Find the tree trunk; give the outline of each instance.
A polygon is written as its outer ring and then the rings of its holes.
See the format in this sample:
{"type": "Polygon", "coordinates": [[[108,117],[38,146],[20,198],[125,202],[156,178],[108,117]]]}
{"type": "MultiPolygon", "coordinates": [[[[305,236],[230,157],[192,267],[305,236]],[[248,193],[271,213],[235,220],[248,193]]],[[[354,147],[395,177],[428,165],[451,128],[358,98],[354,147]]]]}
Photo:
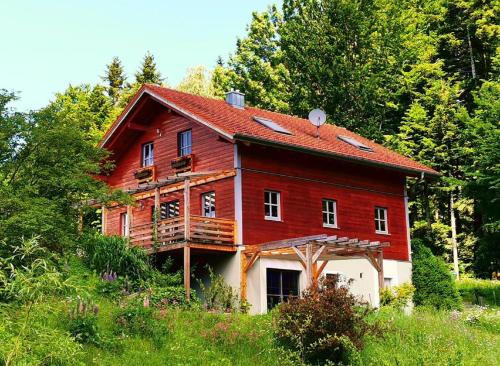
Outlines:
{"type": "Polygon", "coordinates": [[[454,272],[457,280],[459,278],[458,255],[457,240],[456,220],[455,216],[454,205],[454,199],[453,192],[450,192],[450,210],[451,232],[451,237],[452,245],[454,272]]]}
{"type": "Polygon", "coordinates": [[[473,53],[472,45],[468,26],[466,26],[467,34],[467,36],[469,51],[471,66],[471,71],[473,80],[474,79],[476,79],[476,72],[474,60],[473,53]]]}

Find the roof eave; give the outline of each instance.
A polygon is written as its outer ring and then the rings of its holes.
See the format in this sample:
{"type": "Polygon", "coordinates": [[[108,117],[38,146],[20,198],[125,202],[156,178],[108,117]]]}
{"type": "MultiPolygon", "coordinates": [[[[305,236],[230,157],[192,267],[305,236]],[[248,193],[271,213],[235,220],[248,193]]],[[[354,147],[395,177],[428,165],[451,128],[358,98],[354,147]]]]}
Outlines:
{"type": "Polygon", "coordinates": [[[146,94],[161,104],[187,118],[203,125],[211,129],[226,139],[232,142],[234,141],[232,135],[195,115],[173,103],[147,88],[147,84],[141,88],[142,90],[138,91],[139,95],[126,107],[126,109],[119,119],[114,125],[111,130],[98,145],[100,147],[105,147],[106,144],[115,133],[120,126],[144,94],[146,94]]]}
{"type": "Polygon", "coordinates": [[[328,157],[346,161],[355,162],[366,165],[385,168],[394,170],[413,176],[420,176],[423,174],[429,178],[437,178],[442,175],[438,172],[404,167],[394,164],[379,162],[358,157],[319,150],[318,149],[301,147],[293,144],[290,144],[274,141],[238,133],[233,136],[235,141],[248,142],[254,143],[266,146],[280,147],[286,149],[294,151],[302,152],[318,156],[328,157]]]}

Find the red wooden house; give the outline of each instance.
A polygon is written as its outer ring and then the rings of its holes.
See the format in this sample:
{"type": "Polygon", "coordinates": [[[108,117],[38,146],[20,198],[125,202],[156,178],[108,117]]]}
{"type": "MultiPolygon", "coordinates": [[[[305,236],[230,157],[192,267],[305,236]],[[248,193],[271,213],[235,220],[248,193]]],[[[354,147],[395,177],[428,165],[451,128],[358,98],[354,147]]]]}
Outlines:
{"type": "Polygon", "coordinates": [[[407,176],[438,175],[435,171],[345,129],[332,125],[323,125],[318,132],[308,120],[246,106],[241,92],[229,92],[226,101],[196,96],[152,85],[144,85],[101,140],[101,146],[111,151],[117,167],[105,179],[109,186],[127,191],[135,198],[135,204],[127,207],[117,206],[104,208],[102,226],[104,234],[129,236],[132,245],[139,245],[150,251],[165,252],[184,258],[185,286],[190,289],[189,265],[195,262],[209,263],[217,271],[251,303],[253,312],[263,312],[277,302],[296,295],[321,275],[337,275],[343,280],[351,279],[351,290],[376,306],[380,287],[410,281],[411,265],[405,180],[407,176]]]}

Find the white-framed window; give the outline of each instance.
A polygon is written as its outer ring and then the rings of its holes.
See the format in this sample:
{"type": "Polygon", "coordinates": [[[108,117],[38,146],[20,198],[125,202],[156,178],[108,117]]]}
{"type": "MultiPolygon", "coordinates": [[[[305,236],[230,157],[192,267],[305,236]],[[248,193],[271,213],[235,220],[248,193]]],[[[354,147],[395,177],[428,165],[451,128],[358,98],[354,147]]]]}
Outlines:
{"type": "Polygon", "coordinates": [[[202,216],[207,217],[216,217],[215,195],[215,192],[211,192],[203,193],[201,197],[202,211],[202,216]]]}
{"type": "Polygon", "coordinates": [[[324,227],[337,228],[337,208],[336,201],[331,199],[323,199],[322,202],[322,209],[323,225],[324,227]]]}
{"type": "Polygon", "coordinates": [[[126,212],[124,212],[120,214],[121,233],[122,236],[127,237],[129,236],[129,226],[128,213],[126,212]]]}
{"type": "Polygon", "coordinates": [[[191,130],[187,130],[178,133],[178,156],[180,157],[188,155],[192,153],[192,132],[191,130]]]}
{"type": "Polygon", "coordinates": [[[154,163],[154,146],[152,142],[141,145],[143,146],[142,147],[142,165],[143,167],[152,166],[154,163]]]}
{"type": "Polygon", "coordinates": [[[388,234],[388,228],[387,209],[385,208],[379,207],[375,207],[375,229],[376,233],[383,234],[388,234]]]}
{"type": "Polygon", "coordinates": [[[268,220],[281,221],[280,196],[280,192],[266,190],[264,193],[264,203],[265,219],[268,220]]]}
{"type": "Polygon", "coordinates": [[[392,278],[388,277],[384,277],[384,287],[386,288],[390,288],[392,285],[392,278]]]}

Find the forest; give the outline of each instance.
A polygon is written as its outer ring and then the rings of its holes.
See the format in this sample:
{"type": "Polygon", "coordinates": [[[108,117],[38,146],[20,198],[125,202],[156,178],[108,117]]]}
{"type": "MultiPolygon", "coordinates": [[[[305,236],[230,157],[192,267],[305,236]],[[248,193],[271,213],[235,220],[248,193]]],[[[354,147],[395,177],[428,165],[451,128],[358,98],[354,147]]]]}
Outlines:
{"type": "MultiPolygon", "coordinates": [[[[95,240],[123,252],[123,262],[115,263],[88,243],[93,233],[81,235],[79,214],[93,212],[87,201],[126,202],[131,199],[121,191],[110,192],[106,185],[92,177],[114,169],[107,152],[97,147],[100,139],[143,83],[157,84],[208,97],[223,98],[230,89],[242,90],[249,105],[303,117],[316,107],[326,111],[329,123],[345,127],[437,170],[442,176],[431,181],[425,176],[407,181],[410,204],[411,235],[417,252],[440,268],[440,281],[452,272],[457,279],[471,279],[459,291],[466,301],[477,297],[477,291],[468,288],[474,281],[499,276],[500,268],[500,0],[284,0],[281,6],[270,5],[266,11],[252,13],[245,36],[238,39],[233,52],[214,61],[214,67],[194,66],[179,85],[169,85],[168,70],[159,70],[153,53],[146,53],[135,75],[126,75],[119,56],[104,61],[100,83],[72,85],[56,94],[45,107],[27,112],[16,111],[11,104],[21,96],[15,91],[0,88],[0,315],[0,359],[6,364],[70,364],[77,353],[84,364],[99,364],[91,354],[100,352],[110,365],[113,358],[125,348],[137,347],[138,353],[127,355],[138,365],[141,361],[140,353],[162,348],[165,358],[169,347],[181,347],[190,336],[187,328],[172,329],[179,319],[202,328],[208,323],[216,329],[187,345],[184,356],[193,358],[193,364],[203,362],[196,354],[207,347],[214,353],[207,356],[215,364],[231,364],[235,355],[248,356],[248,364],[299,364],[300,354],[276,356],[282,348],[267,348],[271,318],[257,318],[255,329],[247,318],[227,318],[172,310],[167,316],[170,328],[162,331],[142,306],[134,315],[143,322],[138,325],[125,313],[112,313],[124,287],[133,292],[148,286],[179,295],[177,276],[155,268],[139,253],[127,251],[122,243],[101,237],[95,240]],[[89,295],[102,300],[101,312],[115,316],[124,328],[99,337],[97,328],[110,329],[110,322],[92,314],[89,295]],[[68,308],[76,309],[70,319],[72,323],[55,326],[47,308],[66,315],[68,308]],[[82,355],[73,338],[62,336],[60,328],[84,338],[89,345],[82,355]],[[74,259],[74,253],[92,253],[103,256],[103,261],[74,259]],[[156,335],[163,332],[179,338],[156,344],[156,335]],[[152,341],[127,339],[144,331],[150,331],[152,341]],[[238,347],[225,332],[227,327],[244,340],[238,347]],[[123,263],[140,268],[129,274],[123,263]],[[262,354],[252,355],[254,348],[263,348],[262,354]],[[223,352],[229,347],[235,352],[231,357],[223,352]],[[115,285],[116,274],[126,276],[115,285]],[[112,338],[124,337],[125,346],[112,338]],[[246,335],[261,332],[254,340],[246,335]],[[32,354],[33,358],[23,359],[22,354],[32,354]]],[[[421,335],[433,333],[433,323],[448,327],[449,314],[432,314],[423,309],[419,316],[421,323],[390,313],[380,313],[380,320],[397,330],[383,341],[367,340],[367,354],[360,354],[359,364],[412,364],[412,357],[420,357],[420,364],[495,364],[496,353],[474,358],[468,352],[481,352],[481,340],[498,341],[498,319],[485,325],[484,319],[475,315],[453,326],[441,340],[442,360],[424,352],[427,346],[421,335]],[[394,347],[399,362],[383,352],[384,347],[394,347]],[[473,358],[463,363],[447,354],[452,351],[459,355],[473,358]],[[447,350],[445,339],[452,339],[458,350],[447,350]],[[406,329],[408,338],[400,339],[399,329],[406,329]],[[417,344],[412,350],[404,348],[407,342],[417,344]],[[452,338],[464,332],[469,338],[452,338]]],[[[452,305],[428,304],[438,308],[459,309],[456,290],[451,291],[452,305]]],[[[498,305],[493,285],[488,284],[487,302],[498,305]]],[[[168,358],[173,365],[180,359],[168,358]]]]}

